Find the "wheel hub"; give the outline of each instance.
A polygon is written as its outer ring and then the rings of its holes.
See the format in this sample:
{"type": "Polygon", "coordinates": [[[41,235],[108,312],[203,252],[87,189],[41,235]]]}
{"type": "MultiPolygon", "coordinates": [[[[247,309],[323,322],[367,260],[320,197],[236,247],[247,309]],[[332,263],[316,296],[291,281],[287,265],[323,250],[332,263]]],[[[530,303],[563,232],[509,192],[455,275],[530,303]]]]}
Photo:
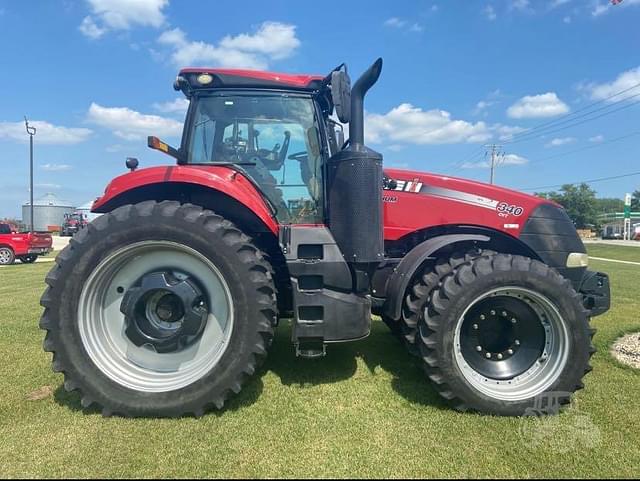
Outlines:
{"type": "Polygon", "coordinates": [[[502,380],[511,379],[528,370],[543,355],[545,344],[545,330],[539,315],[523,300],[512,297],[500,296],[485,299],[474,306],[466,315],[461,330],[461,347],[463,356],[472,368],[482,375],[492,379],[502,380]]]}
{"type": "Polygon", "coordinates": [[[159,353],[174,352],[192,343],[202,332],[206,324],[209,312],[203,291],[195,280],[186,275],[173,272],[159,271],[146,274],[126,291],[119,309],[125,316],[125,333],[132,343],[138,346],[149,345],[159,353]]]}

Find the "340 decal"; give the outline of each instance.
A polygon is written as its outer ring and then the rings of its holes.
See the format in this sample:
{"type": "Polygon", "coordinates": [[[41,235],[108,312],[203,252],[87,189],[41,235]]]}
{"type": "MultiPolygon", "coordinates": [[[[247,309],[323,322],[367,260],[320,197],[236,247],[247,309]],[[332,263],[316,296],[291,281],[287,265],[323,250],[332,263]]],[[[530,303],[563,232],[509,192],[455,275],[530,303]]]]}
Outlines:
{"type": "Polygon", "coordinates": [[[523,207],[509,204],[505,202],[500,202],[496,207],[496,209],[501,216],[509,216],[507,215],[521,216],[524,212],[523,207]]]}

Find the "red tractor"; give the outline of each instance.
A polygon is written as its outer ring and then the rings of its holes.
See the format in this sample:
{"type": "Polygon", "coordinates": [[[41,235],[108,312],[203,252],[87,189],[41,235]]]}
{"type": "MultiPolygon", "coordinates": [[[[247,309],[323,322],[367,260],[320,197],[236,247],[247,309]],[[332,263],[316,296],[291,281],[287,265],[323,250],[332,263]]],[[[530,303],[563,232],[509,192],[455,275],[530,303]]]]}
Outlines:
{"type": "Polygon", "coordinates": [[[182,70],[173,86],[190,100],[181,145],[178,150],[151,136],[148,145],[177,159],[177,165],[137,169],[137,159],[127,159],[128,173],[113,180],[93,206],[93,212],[105,213],[76,235],[48,275],[41,326],[46,332],[44,350],[53,353],[53,370],[64,373],[66,390],[80,392],[83,407],[96,406],[105,414],[132,416],[200,416],[211,407],[221,409],[230,396],[239,392],[266,356],[280,318],[292,318],[292,340],[300,357],[324,357],[327,344],[365,339],[370,331],[372,313],[380,316],[419,359],[436,389],[457,409],[501,415],[552,412],[581,387],[593,351],[589,319],[608,310],[610,301],[608,276],[587,270],[588,257],[571,221],[562,207],[545,200],[495,186],[450,177],[382,167],[382,156],[364,145],[363,100],[378,78],[383,64],[380,58],[352,85],[343,65],[325,77],[223,69],[191,68],[182,70]],[[345,143],[341,124],[351,127],[345,143]]]}

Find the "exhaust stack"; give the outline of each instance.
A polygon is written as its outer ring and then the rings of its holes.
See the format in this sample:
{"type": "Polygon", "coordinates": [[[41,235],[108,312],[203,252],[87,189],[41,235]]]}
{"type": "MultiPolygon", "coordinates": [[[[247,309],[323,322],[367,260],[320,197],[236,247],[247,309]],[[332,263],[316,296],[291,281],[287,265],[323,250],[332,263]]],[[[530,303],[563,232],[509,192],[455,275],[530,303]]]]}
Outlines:
{"type": "Polygon", "coordinates": [[[364,98],[369,89],[376,83],[380,75],[382,67],[382,58],[378,58],[361,76],[356,82],[352,89],[351,96],[351,111],[349,137],[349,142],[351,146],[364,146],[364,98]]]}
{"type": "Polygon", "coordinates": [[[383,180],[382,155],[364,146],[364,98],[367,92],[377,81],[381,73],[382,59],[378,59],[357,81],[351,91],[351,111],[349,145],[329,159],[328,188],[329,225],[334,237],[346,260],[353,267],[355,291],[365,291],[369,286],[370,274],[383,259],[384,254],[382,210],[382,184],[383,180]]]}

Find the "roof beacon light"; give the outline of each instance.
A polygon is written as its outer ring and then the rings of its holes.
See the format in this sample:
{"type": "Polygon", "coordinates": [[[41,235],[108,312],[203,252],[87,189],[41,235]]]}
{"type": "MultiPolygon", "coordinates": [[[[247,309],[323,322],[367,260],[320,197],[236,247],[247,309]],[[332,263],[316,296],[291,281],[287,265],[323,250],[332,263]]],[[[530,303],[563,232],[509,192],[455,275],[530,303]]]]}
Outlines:
{"type": "Polygon", "coordinates": [[[197,78],[197,81],[202,85],[206,85],[210,84],[213,80],[213,76],[207,73],[202,73],[204,74],[200,74],[197,78]]]}

